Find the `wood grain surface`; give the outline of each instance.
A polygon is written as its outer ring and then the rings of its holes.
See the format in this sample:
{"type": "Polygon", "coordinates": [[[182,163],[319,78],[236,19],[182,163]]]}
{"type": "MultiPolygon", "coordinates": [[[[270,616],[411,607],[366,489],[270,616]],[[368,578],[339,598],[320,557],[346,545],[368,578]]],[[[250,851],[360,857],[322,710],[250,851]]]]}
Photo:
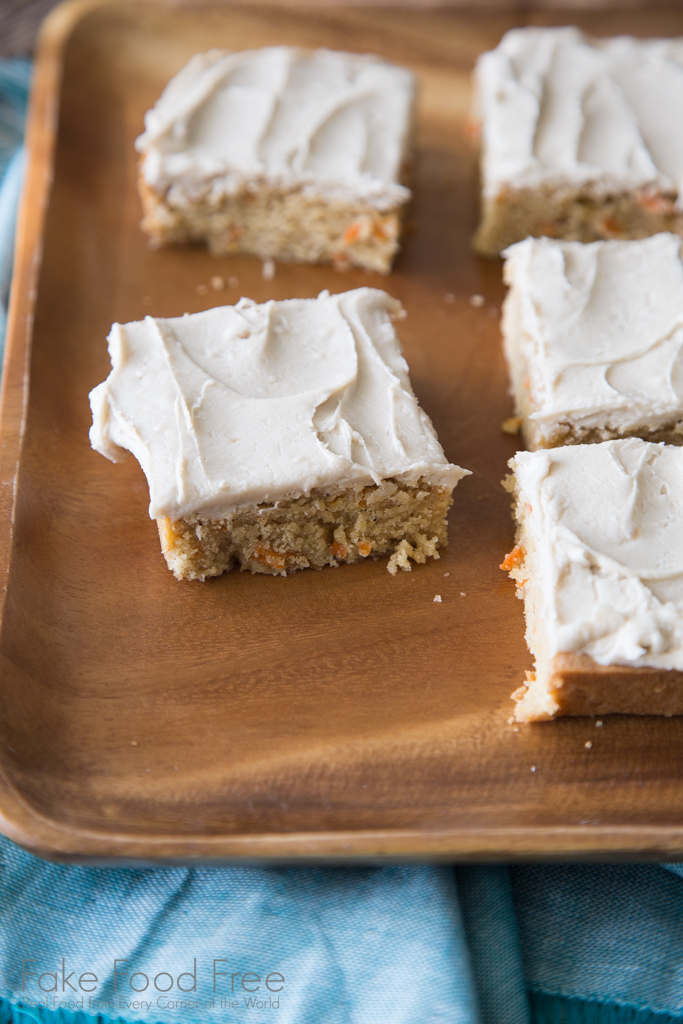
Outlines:
{"type": "MultiPolygon", "coordinates": [[[[0,0],[0,56],[25,55],[33,53],[39,23],[60,0],[0,0]]],[[[387,6],[472,8],[473,6],[499,8],[518,11],[523,16],[527,15],[529,5],[525,2],[510,3],[503,0],[447,0],[380,0],[387,6]]],[[[556,7],[574,9],[595,7],[594,0],[535,0],[534,7],[539,8],[556,7]]],[[[370,3],[366,0],[307,0],[313,9],[328,6],[340,7],[351,6],[377,6],[376,0],[370,3]]],[[[651,0],[601,0],[600,7],[604,9],[643,7],[647,4],[651,8],[651,0]]],[[[680,0],[667,0],[658,7],[670,8],[679,6],[680,0]]],[[[215,0],[216,5],[230,6],[230,0],[215,0]]],[[[241,0],[257,7],[261,0],[241,0]]],[[[201,4],[202,0],[185,0],[186,5],[192,2],[201,4]]],[[[276,0],[283,5],[288,5],[292,0],[276,0]]],[[[165,0],[168,4],[174,0],[165,0]]]]}
{"type": "MultiPolygon", "coordinates": [[[[611,717],[598,730],[591,718],[513,728],[509,695],[531,663],[524,643],[522,606],[498,565],[513,541],[508,498],[500,483],[517,443],[499,428],[511,411],[499,338],[501,267],[472,256],[469,245],[477,214],[476,155],[464,140],[471,68],[478,53],[496,44],[503,31],[532,17],[486,12],[238,7],[80,0],[54,11],[42,37],[30,128],[31,165],[21,217],[3,398],[0,461],[0,825],[11,838],[44,855],[62,858],[156,860],[590,857],[680,857],[683,853],[683,719],[611,717]],[[111,322],[192,312],[247,295],[259,301],[367,285],[385,287],[404,303],[409,317],[399,325],[416,393],[433,420],[449,458],[474,472],[456,488],[448,550],[441,559],[392,579],[381,560],[278,579],[233,572],[206,584],[176,582],[162,560],[142,472],[133,460],[115,467],[89,448],[88,391],[109,372],[105,340],[111,322]],[[140,231],[133,141],[164,83],[193,53],[214,46],[245,48],[276,43],[370,50],[412,67],[421,83],[418,167],[411,232],[391,277],[281,264],[272,282],[264,280],[260,262],[244,258],[215,260],[201,249],[149,250],[140,231]],[[208,284],[214,274],[239,278],[239,286],[217,293],[208,284]],[[482,308],[469,303],[473,293],[486,297],[482,308]]],[[[579,22],[595,33],[683,33],[683,10],[582,15],[579,22]]]]}

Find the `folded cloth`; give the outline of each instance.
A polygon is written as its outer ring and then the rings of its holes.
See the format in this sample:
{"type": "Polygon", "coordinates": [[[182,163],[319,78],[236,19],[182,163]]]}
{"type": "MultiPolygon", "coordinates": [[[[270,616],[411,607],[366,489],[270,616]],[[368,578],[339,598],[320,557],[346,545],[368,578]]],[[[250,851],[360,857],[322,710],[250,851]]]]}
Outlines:
{"type": "Polygon", "coordinates": [[[18,203],[22,184],[24,157],[22,144],[31,65],[28,60],[20,59],[0,60],[0,363],[4,350],[7,306],[11,276],[14,238],[18,203]]]}
{"type": "Polygon", "coordinates": [[[10,1004],[22,1004],[35,1018],[50,1020],[49,1010],[64,1009],[131,1021],[240,1022],[283,1024],[405,1024],[468,1024],[478,1020],[453,872],[449,867],[331,868],[224,868],[97,869],[44,863],[4,840],[0,848],[0,990],[10,1004]]]}
{"type": "MultiPolygon", "coordinates": [[[[0,838],[0,1023],[104,1024],[113,1020],[151,1024],[498,1024],[671,1024],[683,1021],[683,865],[596,865],[340,868],[212,868],[106,869],[45,863],[0,838]]],[[[2,333],[22,164],[20,144],[29,73],[28,61],[0,61],[0,337],[2,333]]]]}

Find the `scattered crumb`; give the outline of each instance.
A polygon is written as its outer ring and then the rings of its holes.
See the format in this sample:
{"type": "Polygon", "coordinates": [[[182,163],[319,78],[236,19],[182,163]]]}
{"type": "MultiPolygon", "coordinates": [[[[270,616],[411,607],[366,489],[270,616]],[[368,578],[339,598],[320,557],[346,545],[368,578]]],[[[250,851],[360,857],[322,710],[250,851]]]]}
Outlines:
{"type": "Polygon", "coordinates": [[[515,720],[514,716],[510,716],[507,720],[507,724],[512,725],[515,723],[515,720]]]}
{"type": "Polygon", "coordinates": [[[489,316],[493,318],[497,318],[499,314],[499,311],[497,307],[493,306],[492,306],[488,308],[487,312],[489,316]]]}
{"type": "Polygon", "coordinates": [[[519,732],[519,728],[518,726],[514,726],[512,731],[517,733],[519,732]]]}
{"type": "Polygon", "coordinates": [[[536,772],[536,766],[534,765],[532,765],[530,769],[531,773],[536,772]]]}
{"type": "Polygon", "coordinates": [[[442,603],[442,598],[440,594],[436,594],[433,599],[434,603],[442,603]]]}
{"type": "Polygon", "coordinates": [[[136,746],[138,745],[138,741],[137,740],[134,740],[130,742],[132,746],[136,746]]]}
{"type": "Polygon", "coordinates": [[[263,280],[270,281],[274,279],[276,269],[274,260],[270,257],[266,257],[263,261],[262,270],[263,280]]]}
{"type": "Polygon", "coordinates": [[[173,770],[179,770],[178,767],[179,766],[173,766],[173,770]]]}
{"type": "Polygon", "coordinates": [[[237,288],[239,285],[239,279],[235,276],[230,276],[228,279],[228,284],[230,288],[237,288]]]}
{"type": "Polygon", "coordinates": [[[455,301],[455,295],[451,292],[447,292],[444,296],[444,302],[448,304],[453,304],[455,301]]]}
{"type": "Polygon", "coordinates": [[[460,592],[460,594],[459,596],[464,598],[464,597],[468,596],[466,594],[466,592],[460,592]]]}
{"type": "Polygon", "coordinates": [[[592,741],[589,740],[585,742],[584,747],[587,749],[591,749],[593,745],[592,741]]]}
{"type": "Polygon", "coordinates": [[[479,294],[472,294],[469,299],[470,304],[474,307],[481,307],[484,305],[485,299],[483,295],[479,294]]]}
{"type": "Polygon", "coordinates": [[[450,576],[450,572],[446,572],[443,574],[445,578],[450,576]]]}
{"type": "Polygon", "coordinates": [[[522,417],[518,416],[514,416],[506,419],[501,426],[502,431],[506,434],[511,435],[518,435],[520,431],[522,422],[522,417]]]}
{"type": "Polygon", "coordinates": [[[152,304],[152,297],[148,295],[144,295],[142,299],[143,304],[148,305],[152,304]]]}
{"type": "Polygon", "coordinates": [[[226,283],[224,278],[219,275],[213,275],[210,280],[211,287],[216,291],[220,291],[225,289],[226,283]]]}
{"type": "Polygon", "coordinates": [[[208,293],[208,289],[207,285],[203,284],[199,284],[196,288],[196,293],[200,295],[204,295],[208,293]]]}
{"type": "Polygon", "coordinates": [[[595,724],[595,727],[598,728],[603,726],[603,722],[602,720],[598,720],[595,724]]]}

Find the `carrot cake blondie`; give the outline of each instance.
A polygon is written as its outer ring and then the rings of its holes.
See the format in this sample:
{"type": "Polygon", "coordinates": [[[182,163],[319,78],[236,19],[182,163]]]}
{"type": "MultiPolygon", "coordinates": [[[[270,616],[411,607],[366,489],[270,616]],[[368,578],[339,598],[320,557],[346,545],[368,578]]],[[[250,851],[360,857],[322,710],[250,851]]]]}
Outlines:
{"type": "Polygon", "coordinates": [[[596,441],[631,435],[683,444],[683,242],[678,235],[660,234],[644,240],[583,243],[529,238],[507,249],[504,276],[510,288],[503,310],[503,340],[515,403],[527,447],[533,449],[596,441]]]}
{"type": "Polygon", "coordinates": [[[516,721],[536,721],[562,715],[620,713],[669,715],[683,713],[683,448],[629,438],[595,444],[519,453],[510,463],[514,475],[507,482],[515,497],[518,526],[517,545],[503,564],[517,582],[525,607],[527,644],[535,658],[535,670],[516,694],[516,721]]]}
{"type": "Polygon", "coordinates": [[[447,461],[430,421],[416,401],[392,321],[402,315],[401,304],[381,290],[364,288],[337,295],[322,294],[316,299],[270,301],[260,305],[248,300],[173,319],[146,317],[144,321],[113,326],[108,340],[113,369],[107,380],[90,393],[94,421],[90,434],[92,446],[115,463],[132,451],[146,474],[150,490],[150,517],[157,521],[166,562],[179,579],[202,579],[220,574],[236,565],[254,572],[284,575],[295,569],[358,561],[369,556],[388,555],[391,573],[435,556],[447,538],[447,516],[454,486],[467,472],[447,461]]]}
{"type": "Polygon", "coordinates": [[[236,53],[216,50],[196,56],[173,78],[145,120],[145,131],[135,143],[141,156],[139,186],[145,215],[141,225],[154,244],[205,242],[216,255],[244,253],[286,261],[325,262],[388,273],[397,250],[403,213],[411,194],[407,186],[415,88],[412,73],[374,56],[280,46],[236,53]]]}
{"type": "Polygon", "coordinates": [[[475,110],[481,126],[483,203],[482,220],[473,244],[481,254],[492,256],[529,235],[547,235],[585,242],[613,238],[640,238],[665,230],[683,234],[683,208],[680,191],[683,180],[683,144],[676,128],[683,116],[683,39],[590,38],[573,28],[519,28],[507,33],[495,50],[480,56],[475,73],[475,110]]]}

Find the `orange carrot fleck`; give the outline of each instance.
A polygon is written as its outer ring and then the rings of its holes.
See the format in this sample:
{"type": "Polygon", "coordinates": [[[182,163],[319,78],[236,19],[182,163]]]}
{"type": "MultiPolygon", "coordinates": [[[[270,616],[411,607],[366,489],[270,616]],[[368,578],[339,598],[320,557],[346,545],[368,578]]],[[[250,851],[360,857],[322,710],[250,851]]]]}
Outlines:
{"type": "Polygon", "coordinates": [[[357,546],[359,552],[362,557],[366,557],[370,554],[372,547],[371,543],[364,541],[360,541],[357,546]]]}
{"type": "Polygon", "coordinates": [[[254,558],[273,568],[280,570],[286,567],[286,554],[269,549],[260,544],[255,549],[253,553],[254,558]]]}
{"type": "Polygon", "coordinates": [[[499,568],[507,572],[509,572],[521,565],[524,560],[526,554],[524,548],[520,545],[516,545],[505,557],[499,568]]]}
{"type": "Polygon", "coordinates": [[[335,558],[342,559],[346,558],[348,552],[346,547],[342,544],[338,542],[334,542],[331,546],[330,550],[335,558]]]}
{"type": "Polygon", "coordinates": [[[606,216],[602,220],[599,226],[602,233],[608,237],[618,237],[623,235],[623,230],[616,220],[612,217],[606,216]]]}
{"type": "Polygon", "coordinates": [[[640,198],[640,205],[649,212],[656,214],[663,214],[670,211],[671,203],[662,196],[658,194],[643,194],[640,198]]]}
{"type": "Polygon", "coordinates": [[[471,142],[476,142],[480,139],[481,133],[481,124],[476,118],[468,117],[465,122],[464,129],[464,134],[466,139],[471,142]]]}

